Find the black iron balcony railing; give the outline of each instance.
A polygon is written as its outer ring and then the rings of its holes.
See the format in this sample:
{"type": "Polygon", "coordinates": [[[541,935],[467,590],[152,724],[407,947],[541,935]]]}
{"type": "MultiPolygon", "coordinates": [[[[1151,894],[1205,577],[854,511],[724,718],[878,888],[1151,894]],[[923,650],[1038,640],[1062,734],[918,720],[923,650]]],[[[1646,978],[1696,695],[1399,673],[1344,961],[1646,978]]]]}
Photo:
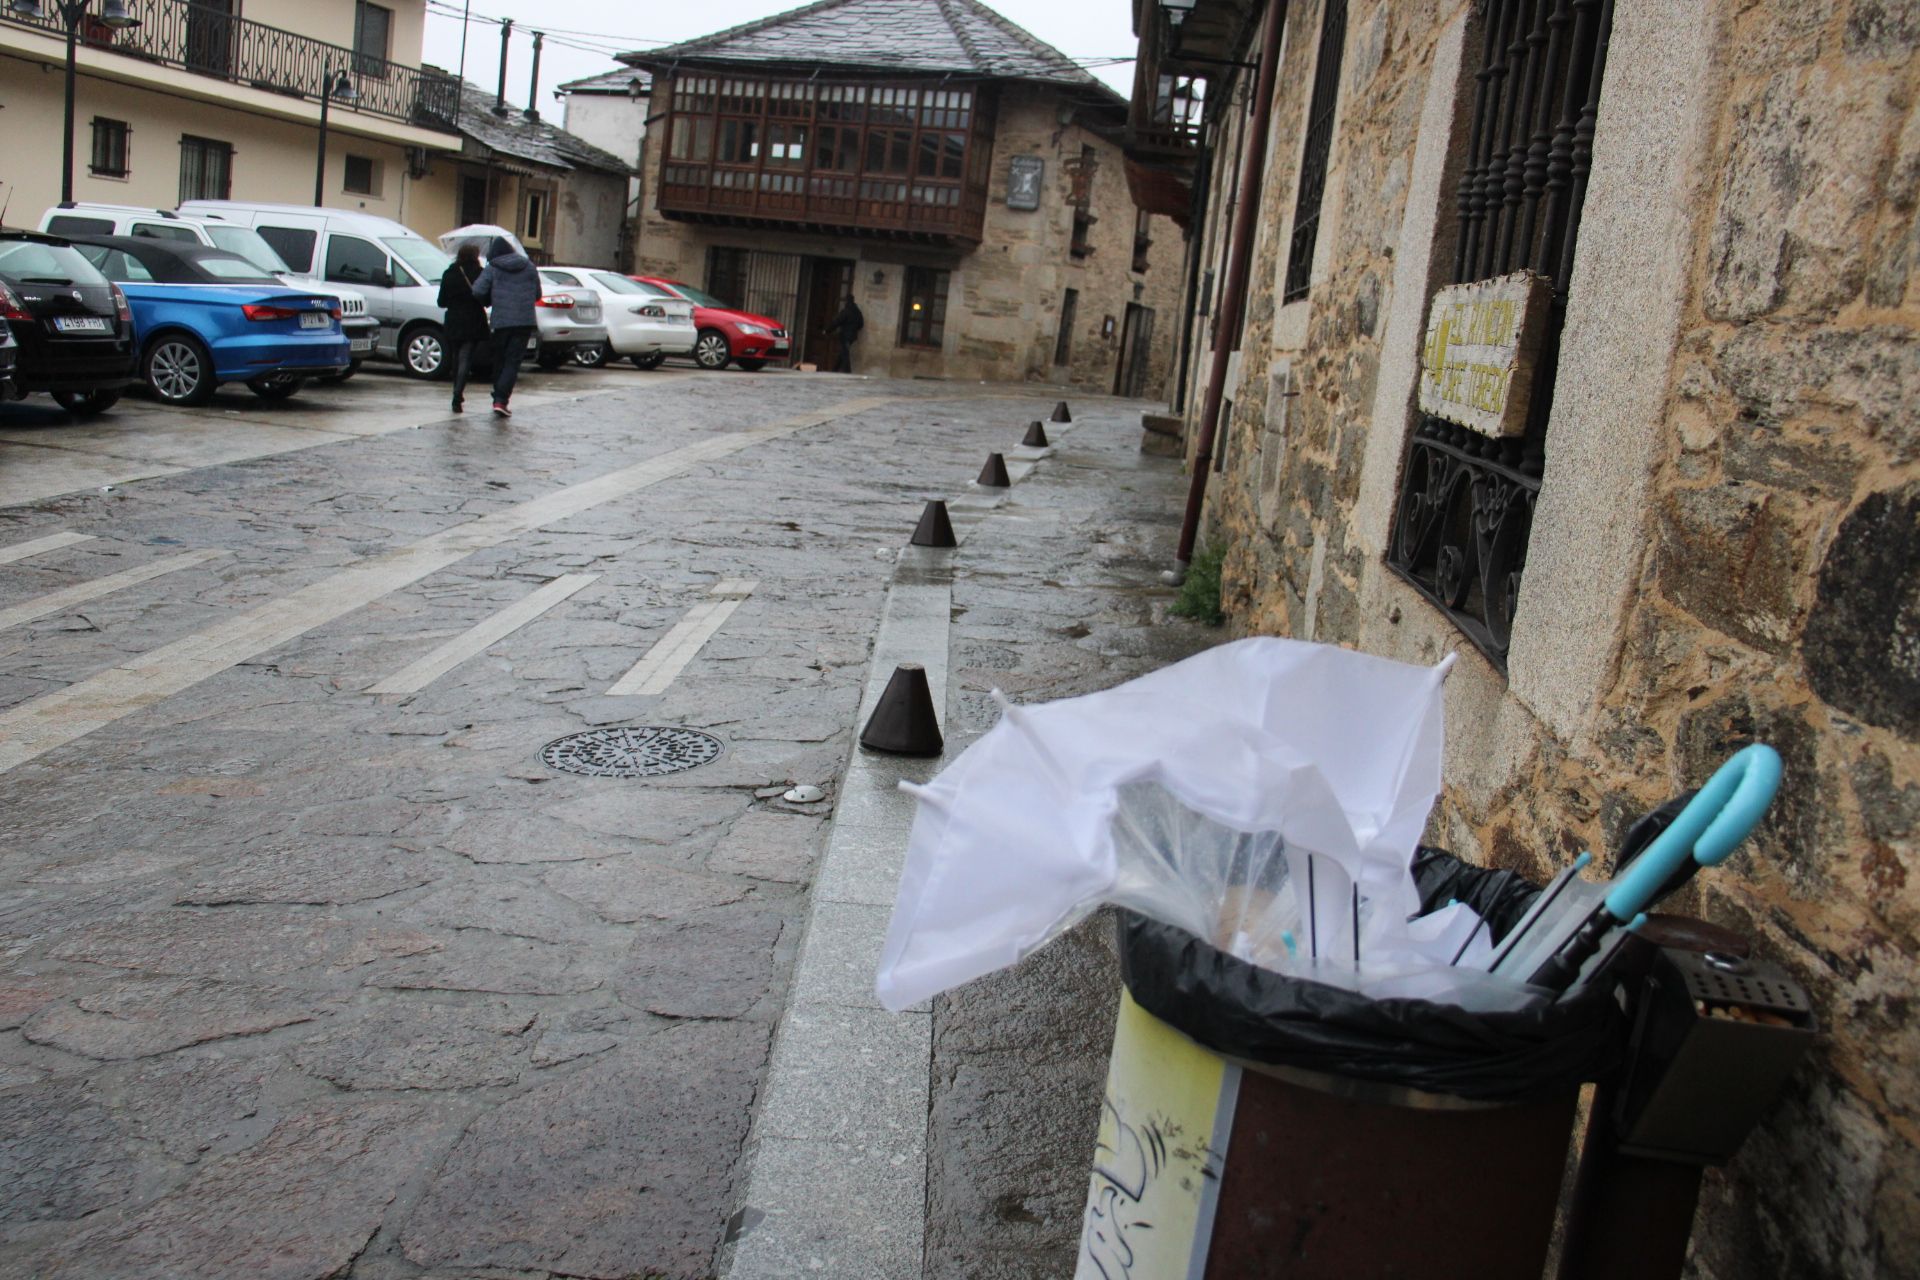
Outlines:
{"type": "MultiPolygon", "coordinates": [[[[140,25],[116,30],[84,15],[78,37],[84,45],[291,97],[319,101],[329,73],[346,72],[359,99],[347,102],[336,96],[336,109],[346,108],[410,124],[452,132],[458,109],[460,83],[455,77],[384,59],[239,17],[218,8],[174,0],[127,0],[127,11],[140,25]]],[[[45,0],[38,16],[26,16],[0,3],[0,22],[45,30],[64,39],[66,32],[59,4],[45,0]]]]}

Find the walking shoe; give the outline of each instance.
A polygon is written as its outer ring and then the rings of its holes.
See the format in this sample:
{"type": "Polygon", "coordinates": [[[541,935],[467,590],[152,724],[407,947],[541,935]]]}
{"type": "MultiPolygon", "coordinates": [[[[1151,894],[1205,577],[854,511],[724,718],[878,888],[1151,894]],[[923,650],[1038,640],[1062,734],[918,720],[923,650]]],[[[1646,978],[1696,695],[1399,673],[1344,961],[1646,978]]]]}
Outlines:
{"type": "Polygon", "coordinates": [[[509,408],[506,404],[495,402],[492,407],[492,411],[494,415],[505,418],[509,418],[512,416],[509,408]]]}
{"type": "Polygon", "coordinates": [[[451,401],[451,412],[458,414],[463,413],[463,401],[457,398],[451,401]]]}

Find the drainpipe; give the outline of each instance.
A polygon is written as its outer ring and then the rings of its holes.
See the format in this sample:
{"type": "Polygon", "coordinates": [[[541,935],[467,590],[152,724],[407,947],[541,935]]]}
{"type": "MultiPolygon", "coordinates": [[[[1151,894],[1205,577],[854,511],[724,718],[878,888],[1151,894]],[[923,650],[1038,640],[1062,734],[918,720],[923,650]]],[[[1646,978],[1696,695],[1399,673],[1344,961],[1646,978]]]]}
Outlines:
{"type": "Polygon", "coordinates": [[[533,34],[533,54],[529,92],[529,105],[524,110],[524,117],[531,122],[539,120],[538,102],[540,63],[544,34],[536,30],[533,34]]]}
{"type": "Polygon", "coordinates": [[[1219,325],[1199,426],[1200,432],[1174,569],[1164,576],[1172,583],[1182,582],[1192,559],[1223,400],[1224,388],[1231,351],[1237,345],[1260,199],[1281,38],[1287,12],[1286,0],[1270,0],[1259,58],[1253,115],[1247,130],[1223,290],[1216,319],[1219,325]]]}
{"type": "Polygon", "coordinates": [[[503,116],[508,113],[504,95],[507,81],[510,40],[513,24],[512,19],[503,19],[501,25],[501,44],[496,102],[492,110],[495,115],[503,116]]]}

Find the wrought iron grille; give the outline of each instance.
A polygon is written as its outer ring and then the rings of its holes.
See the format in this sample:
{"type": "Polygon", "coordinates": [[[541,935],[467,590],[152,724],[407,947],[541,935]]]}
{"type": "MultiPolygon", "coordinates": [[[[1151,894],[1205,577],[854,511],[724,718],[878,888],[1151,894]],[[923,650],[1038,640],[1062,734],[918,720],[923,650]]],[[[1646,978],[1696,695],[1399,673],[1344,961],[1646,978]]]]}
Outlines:
{"type": "MultiPolygon", "coordinates": [[[[83,17],[79,37],[87,46],[271,92],[318,102],[327,73],[347,71],[360,99],[351,104],[352,110],[410,124],[451,131],[458,111],[459,83],[455,77],[360,54],[354,50],[235,16],[224,7],[173,0],[127,0],[127,12],[140,22],[135,28],[115,29],[83,17]]],[[[65,39],[66,30],[59,5],[47,3],[38,16],[27,16],[0,4],[0,21],[44,30],[65,39]]],[[[336,101],[335,110],[348,110],[347,104],[336,101]]]]}
{"type": "Polygon", "coordinates": [[[1324,11],[1305,144],[1299,171],[1297,200],[1282,302],[1294,301],[1307,296],[1336,110],[1346,22],[1346,0],[1327,0],[1324,11]]]}
{"type": "Polygon", "coordinates": [[[1490,0],[1484,17],[1483,56],[1476,83],[1467,158],[1457,197],[1458,240],[1452,281],[1465,284],[1529,269],[1550,278],[1552,289],[1547,336],[1536,366],[1525,434],[1496,440],[1434,417],[1422,417],[1410,441],[1387,563],[1440,608],[1497,665],[1504,669],[1547,443],[1548,419],[1612,20],[1613,0],[1490,0]]]}

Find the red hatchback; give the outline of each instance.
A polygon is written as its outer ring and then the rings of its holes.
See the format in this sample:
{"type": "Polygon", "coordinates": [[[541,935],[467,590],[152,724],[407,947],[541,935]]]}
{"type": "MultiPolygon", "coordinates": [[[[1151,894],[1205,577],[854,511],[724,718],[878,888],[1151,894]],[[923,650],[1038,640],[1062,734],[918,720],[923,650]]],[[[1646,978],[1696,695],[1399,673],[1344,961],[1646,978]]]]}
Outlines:
{"type": "Polygon", "coordinates": [[[632,276],[636,280],[695,304],[694,321],[698,331],[692,357],[703,369],[721,370],[731,361],[747,371],[757,371],[771,361],[785,361],[789,355],[789,338],[786,329],[776,320],[729,307],[719,299],[689,284],[660,277],[632,276]]]}

